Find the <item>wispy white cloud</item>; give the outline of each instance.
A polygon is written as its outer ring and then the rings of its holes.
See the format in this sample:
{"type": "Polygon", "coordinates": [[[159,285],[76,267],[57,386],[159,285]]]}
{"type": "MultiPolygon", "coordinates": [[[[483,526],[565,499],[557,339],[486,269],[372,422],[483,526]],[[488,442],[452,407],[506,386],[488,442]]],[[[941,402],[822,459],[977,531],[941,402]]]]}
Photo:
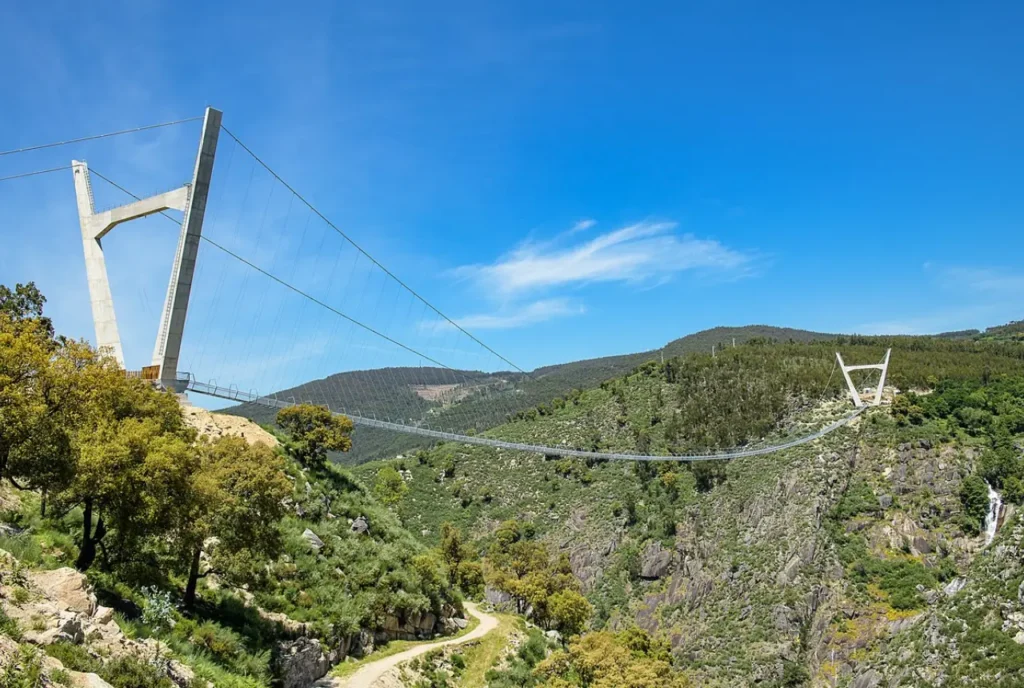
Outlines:
{"type": "Polygon", "coordinates": [[[489,314],[479,314],[463,317],[456,321],[461,327],[471,330],[496,329],[508,329],[530,325],[550,320],[557,317],[583,314],[586,310],[582,305],[574,304],[563,297],[536,301],[522,306],[489,314]]]}
{"type": "MultiPolygon", "coordinates": [[[[942,272],[943,279],[956,286],[982,292],[1024,292],[1024,274],[1010,272],[996,268],[954,266],[945,268],[942,272]]],[[[930,266],[926,264],[926,269],[930,266]]]]}
{"type": "Polygon", "coordinates": [[[568,233],[570,235],[585,231],[592,228],[597,224],[596,220],[587,218],[577,221],[568,233]]]}
{"type": "Polygon", "coordinates": [[[598,236],[590,240],[567,247],[558,247],[550,243],[526,243],[492,264],[463,266],[454,271],[458,277],[476,282],[490,297],[506,300],[547,289],[598,282],[622,282],[639,283],[662,280],[683,271],[704,271],[719,275],[738,276],[749,271],[752,260],[751,256],[729,248],[715,240],[698,238],[690,234],[677,234],[675,222],[640,222],[598,236]]]}
{"type": "MultiPolygon", "coordinates": [[[[493,313],[482,313],[465,316],[454,320],[455,324],[470,331],[479,330],[511,329],[535,324],[561,317],[584,314],[586,310],[584,306],[569,299],[560,297],[539,300],[524,304],[504,307],[493,313]]],[[[420,323],[420,329],[434,334],[453,330],[453,326],[446,320],[428,320],[420,323]]]]}

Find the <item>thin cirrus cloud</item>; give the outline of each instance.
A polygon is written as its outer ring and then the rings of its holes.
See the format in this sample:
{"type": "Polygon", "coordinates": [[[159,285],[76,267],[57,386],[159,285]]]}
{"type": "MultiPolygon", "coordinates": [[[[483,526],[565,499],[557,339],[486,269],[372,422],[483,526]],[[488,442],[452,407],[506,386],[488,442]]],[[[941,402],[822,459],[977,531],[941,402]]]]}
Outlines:
{"type": "MultiPolygon", "coordinates": [[[[751,274],[753,257],[725,246],[718,241],[677,233],[675,222],[639,222],[586,239],[574,236],[597,226],[596,220],[586,218],[578,221],[567,231],[548,241],[524,241],[519,247],[492,263],[461,266],[451,272],[454,276],[473,285],[475,293],[497,305],[495,312],[475,314],[456,319],[456,324],[467,330],[492,330],[524,327],[559,318],[584,314],[587,308],[578,300],[566,297],[557,292],[593,283],[626,283],[638,286],[656,286],[670,280],[674,275],[688,271],[721,279],[731,279],[751,274]]],[[[424,330],[437,331],[450,328],[449,323],[428,321],[421,324],[424,330]]]]}
{"type": "Polygon", "coordinates": [[[491,314],[480,314],[472,315],[461,318],[456,321],[459,326],[469,330],[500,329],[510,329],[543,322],[558,317],[584,314],[586,309],[581,305],[575,304],[566,298],[554,298],[537,301],[491,314]]]}
{"type": "MultiPolygon", "coordinates": [[[[482,313],[465,316],[451,321],[457,326],[467,330],[490,330],[511,329],[540,323],[556,318],[583,314],[587,311],[584,306],[567,298],[552,298],[534,301],[526,304],[506,306],[493,313],[482,313]]],[[[421,322],[420,330],[436,333],[442,333],[454,329],[452,324],[445,320],[439,319],[421,322]]]]}
{"type": "Polygon", "coordinates": [[[453,271],[457,277],[474,282],[490,297],[504,301],[555,288],[601,282],[617,282],[638,283],[663,281],[673,275],[687,271],[701,271],[724,277],[741,276],[749,272],[752,258],[748,255],[727,247],[715,240],[675,233],[678,224],[671,222],[640,222],[598,236],[587,241],[566,247],[560,247],[550,243],[527,243],[493,263],[463,266],[453,271]]]}
{"type": "Polygon", "coordinates": [[[993,268],[961,267],[948,267],[943,271],[945,280],[949,283],[966,287],[975,291],[988,292],[1024,292],[1024,275],[993,268]]]}

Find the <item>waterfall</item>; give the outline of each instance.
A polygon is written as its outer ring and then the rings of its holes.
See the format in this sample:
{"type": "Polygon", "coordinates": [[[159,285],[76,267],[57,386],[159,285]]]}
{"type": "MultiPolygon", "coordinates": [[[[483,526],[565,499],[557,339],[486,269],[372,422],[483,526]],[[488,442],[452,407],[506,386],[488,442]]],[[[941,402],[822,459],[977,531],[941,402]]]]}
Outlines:
{"type": "Polygon", "coordinates": [[[989,545],[994,539],[998,525],[998,521],[1002,505],[1001,497],[986,480],[988,490],[989,506],[984,523],[985,537],[985,546],[989,545]]]}

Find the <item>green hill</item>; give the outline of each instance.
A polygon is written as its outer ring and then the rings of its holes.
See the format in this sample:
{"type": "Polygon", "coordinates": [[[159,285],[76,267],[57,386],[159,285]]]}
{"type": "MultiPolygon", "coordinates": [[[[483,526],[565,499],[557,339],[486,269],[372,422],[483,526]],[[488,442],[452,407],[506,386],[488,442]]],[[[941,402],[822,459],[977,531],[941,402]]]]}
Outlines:
{"type": "MultiPolygon", "coordinates": [[[[532,407],[575,389],[584,389],[599,385],[602,381],[622,375],[644,362],[700,351],[710,352],[714,346],[719,350],[754,339],[801,342],[828,339],[836,336],[794,329],[757,325],[741,327],[716,327],[669,342],[661,349],[630,354],[585,360],[539,368],[527,375],[506,372],[489,374],[473,371],[449,371],[435,367],[395,368],[340,373],[275,393],[278,398],[306,399],[369,417],[388,418],[400,407],[407,418],[422,420],[429,417],[432,427],[454,428],[460,431],[479,431],[504,422],[508,413],[532,407]],[[416,394],[417,387],[458,383],[467,378],[475,385],[487,388],[487,393],[448,403],[427,400],[416,394]],[[475,426],[467,426],[467,418],[473,419],[475,426]]],[[[353,451],[336,459],[356,465],[365,461],[409,452],[430,445],[427,439],[361,426],[355,430],[353,451]]],[[[263,424],[273,424],[274,410],[254,404],[242,404],[223,412],[244,416],[263,424]]]]}
{"type": "Polygon", "coordinates": [[[849,410],[839,381],[829,375],[836,346],[851,360],[876,360],[886,347],[894,347],[890,380],[901,389],[931,389],[928,395],[905,394],[818,442],[780,453],[714,464],[588,462],[449,443],[399,460],[367,463],[353,470],[369,485],[385,465],[402,469],[410,489],[395,508],[405,526],[432,544],[446,520],[463,528],[483,555],[499,536],[498,524],[513,519],[553,552],[565,553],[594,608],[592,629],[639,626],[670,642],[675,664],[697,686],[871,685],[940,685],[952,676],[969,685],[1019,685],[1024,655],[1016,649],[1017,590],[1024,568],[990,562],[1023,531],[1012,512],[992,548],[983,549],[984,491],[980,504],[965,496],[982,477],[1016,501],[1024,497],[1019,481],[1024,475],[1024,347],[1010,343],[926,337],[856,337],[827,342],[775,343],[755,340],[712,357],[707,352],[648,363],[603,384],[544,403],[487,432],[495,437],[543,444],[664,454],[762,442],[805,432],[849,410]],[[926,669],[927,675],[908,671],[907,656],[926,669]],[[973,653],[969,659],[953,652],[961,641],[973,653]],[[955,592],[958,578],[968,580],[961,599],[955,592]]]}

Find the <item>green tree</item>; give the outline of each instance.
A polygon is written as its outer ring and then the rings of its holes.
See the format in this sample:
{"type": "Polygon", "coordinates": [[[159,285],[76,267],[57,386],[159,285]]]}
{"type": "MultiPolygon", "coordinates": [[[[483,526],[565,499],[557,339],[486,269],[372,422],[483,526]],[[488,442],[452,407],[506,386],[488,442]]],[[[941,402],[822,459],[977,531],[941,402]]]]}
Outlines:
{"type": "Polygon", "coordinates": [[[468,559],[471,553],[467,549],[463,542],[461,533],[458,528],[450,522],[446,522],[441,525],[441,537],[440,550],[442,558],[449,573],[449,582],[451,586],[457,585],[459,571],[464,561],[468,559]]]}
{"type": "Polygon", "coordinates": [[[34,320],[39,322],[45,332],[52,338],[54,333],[51,321],[42,315],[46,299],[32,281],[27,284],[17,284],[14,290],[0,284],[0,314],[14,321],[23,320],[34,320]]]}
{"type": "Polygon", "coordinates": [[[545,544],[530,540],[526,535],[527,527],[514,520],[505,522],[495,531],[495,540],[490,547],[484,569],[487,582],[497,589],[507,593],[513,598],[518,612],[523,613],[532,608],[532,616],[539,625],[546,625],[550,623],[549,600],[554,593],[565,590],[579,591],[579,581],[572,573],[568,558],[564,553],[553,561],[545,544]]]}
{"type": "Polygon", "coordinates": [[[592,606],[583,595],[573,589],[568,589],[555,592],[549,596],[547,603],[549,616],[554,626],[566,637],[580,634],[592,616],[593,612],[592,606]]]}
{"type": "Polygon", "coordinates": [[[241,554],[244,561],[267,559],[276,555],[281,545],[278,523],[284,515],[282,500],[291,493],[291,485],[284,472],[284,459],[263,443],[249,445],[243,438],[225,436],[212,441],[204,441],[195,447],[200,459],[192,479],[190,508],[183,512],[184,519],[178,532],[178,538],[188,560],[189,572],[183,601],[186,606],[194,605],[198,579],[214,571],[240,577],[237,567],[232,566],[232,557],[241,554]],[[216,537],[217,543],[213,551],[211,568],[200,574],[200,563],[205,544],[216,537]]]}
{"type": "Polygon", "coordinates": [[[387,465],[378,471],[374,487],[374,494],[380,502],[387,506],[392,506],[400,502],[403,496],[407,493],[409,489],[401,475],[393,466],[387,465]]]}
{"type": "Polygon", "coordinates": [[[307,404],[302,404],[282,409],[277,416],[277,423],[291,435],[286,445],[287,451],[306,468],[319,469],[325,465],[328,451],[348,451],[351,447],[352,422],[348,417],[332,414],[326,407],[307,404]]]}
{"type": "Polygon", "coordinates": [[[91,566],[109,531],[114,531],[114,559],[126,561],[136,553],[138,541],[148,536],[168,533],[180,523],[182,510],[188,508],[192,475],[196,471],[197,457],[191,447],[196,433],[185,425],[179,404],[173,394],[157,391],[145,381],[127,378],[112,360],[104,358],[85,366],[76,374],[77,398],[81,400],[82,409],[71,434],[74,459],[74,477],[55,499],[66,507],[82,504],[84,512],[80,554],[75,566],[84,571],[91,566]]]}
{"type": "Polygon", "coordinates": [[[632,649],[621,634],[617,635],[607,632],[597,632],[584,635],[570,642],[568,649],[556,652],[538,665],[536,675],[543,680],[542,685],[557,688],[579,687],[584,688],[684,688],[690,684],[685,676],[674,670],[665,656],[660,653],[652,654],[632,649]]]}
{"type": "Polygon", "coordinates": [[[964,511],[964,517],[965,525],[969,531],[975,534],[981,532],[989,508],[988,487],[984,480],[979,475],[971,475],[962,482],[959,495],[964,511]]]}

